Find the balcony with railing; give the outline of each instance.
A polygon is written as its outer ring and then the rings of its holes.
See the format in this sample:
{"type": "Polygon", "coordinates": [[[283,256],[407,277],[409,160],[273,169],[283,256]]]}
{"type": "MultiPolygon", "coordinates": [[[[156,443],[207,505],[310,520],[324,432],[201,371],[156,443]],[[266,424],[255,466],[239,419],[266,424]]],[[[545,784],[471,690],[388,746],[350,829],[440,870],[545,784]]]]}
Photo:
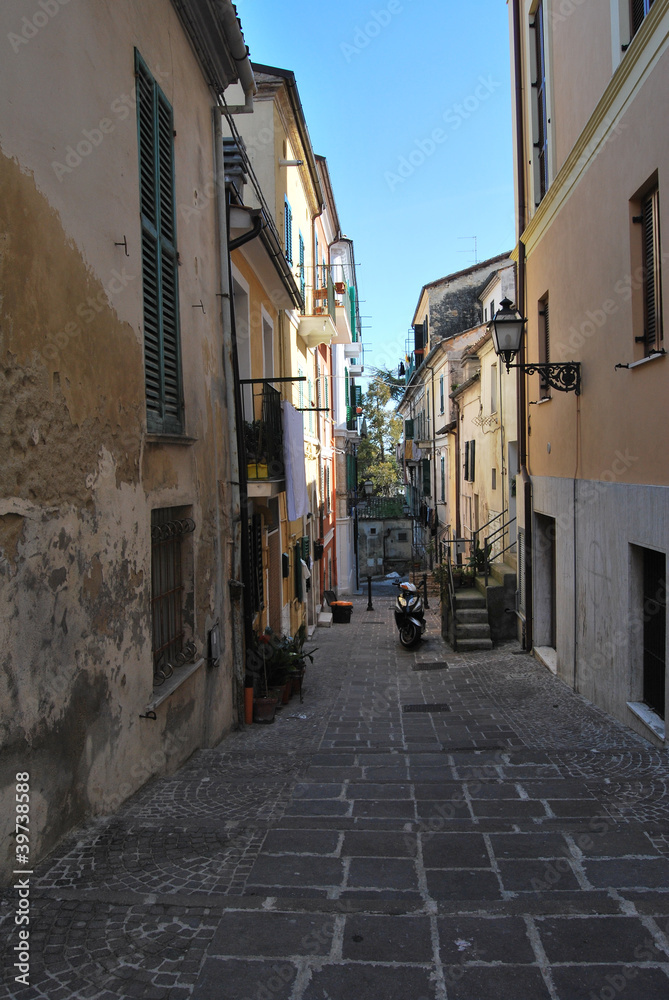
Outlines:
{"type": "Polygon", "coordinates": [[[300,317],[298,332],[300,336],[308,346],[312,348],[322,344],[328,345],[333,342],[338,342],[339,332],[337,321],[335,287],[328,273],[326,286],[305,289],[305,314],[300,317]]]}
{"type": "Polygon", "coordinates": [[[245,469],[249,496],[271,497],[285,489],[285,473],[283,447],[283,427],[281,403],[281,393],[271,384],[272,380],[241,380],[241,388],[244,435],[244,455],[239,457],[245,469]]]}

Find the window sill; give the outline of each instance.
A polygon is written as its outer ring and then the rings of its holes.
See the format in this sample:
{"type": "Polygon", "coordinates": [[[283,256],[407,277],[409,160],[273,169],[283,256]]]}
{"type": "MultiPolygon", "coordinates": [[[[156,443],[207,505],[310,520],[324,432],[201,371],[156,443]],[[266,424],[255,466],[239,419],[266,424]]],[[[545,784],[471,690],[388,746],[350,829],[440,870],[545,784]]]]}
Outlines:
{"type": "Polygon", "coordinates": [[[197,442],[198,438],[192,437],[185,435],[181,435],[154,433],[147,433],[145,438],[146,444],[172,444],[184,446],[188,446],[197,442]]]}
{"type": "Polygon", "coordinates": [[[631,712],[658,738],[663,741],[665,740],[665,723],[647,704],[640,702],[628,702],[627,705],[631,712]]]}
{"type": "Polygon", "coordinates": [[[650,355],[639,360],[631,363],[627,367],[630,369],[632,369],[645,364],[653,361],[659,358],[666,356],[666,352],[663,350],[650,354],[650,355]]]}
{"type": "Polygon", "coordinates": [[[192,663],[176,668],[175,673],[162,685],[158,688],[154,690],[154,696],[147,705],[146,712],[155,711],[156,708],[166,700],[187,680],[204,665],[206,661],[204,657],[201,658],[192,663]]]}

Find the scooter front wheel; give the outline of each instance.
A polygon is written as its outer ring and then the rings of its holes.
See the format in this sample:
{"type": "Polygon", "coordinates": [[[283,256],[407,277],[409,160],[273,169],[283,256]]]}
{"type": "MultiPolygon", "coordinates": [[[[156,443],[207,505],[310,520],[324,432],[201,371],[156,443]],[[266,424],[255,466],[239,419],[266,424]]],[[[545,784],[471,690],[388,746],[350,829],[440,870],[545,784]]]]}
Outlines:
{"type": "Polygon", "coordinates": [[[400,627],[399,634],[400,643],[406,648],[410,648],[417,644],[420,639],[420,631],[416,625],[412,622],[408,622],[400,627]]]}

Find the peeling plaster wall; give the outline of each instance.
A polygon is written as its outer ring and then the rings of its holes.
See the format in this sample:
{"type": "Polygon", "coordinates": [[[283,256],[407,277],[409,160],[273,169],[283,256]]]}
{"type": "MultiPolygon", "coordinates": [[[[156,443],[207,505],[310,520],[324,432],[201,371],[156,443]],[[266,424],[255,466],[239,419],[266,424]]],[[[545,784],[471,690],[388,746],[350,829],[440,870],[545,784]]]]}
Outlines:
{"type": "MultiPolygon", "coordinates": [[[[227,422],[223,368],[215,201],[203,194],[213,169],[211,97],[170,0],[71,0],[36,35],[2,57],[7,92],[15,96],[0,109],[0,493],[0,600],[5,611],[0,622],[0,733],[3,825],[10,822],[15,772],[31,773],[31,858],[35,863],[68,831],[91,815],[109,812],[153,775],[174,769],[199,746],[215,744],[232,724],[232,641],[227,581],[230,575],[228,483],[231,477],[224,432],[227,422]],[[182,359],[187,440],[179,443],[147,438],[143,371],[141,247],[136,114],[133,95],[135,45],[174,106],[182,359]],[[190,540],[192,634],[200,656],[207,656],[208,630],[220,620],[223,651],[218,671],[205,662],[156,708],[156,721],[141,719],[153,697],[151,645],[151,509],[187,505],[197,526],[190,540]]],[[[4,0],[0,14],[0,38],[20,30],[26,7],[18,0],[4,0]]],[[[0,877],[8,873],[14,855],[8,826],[1,827],[0,877]]]]}

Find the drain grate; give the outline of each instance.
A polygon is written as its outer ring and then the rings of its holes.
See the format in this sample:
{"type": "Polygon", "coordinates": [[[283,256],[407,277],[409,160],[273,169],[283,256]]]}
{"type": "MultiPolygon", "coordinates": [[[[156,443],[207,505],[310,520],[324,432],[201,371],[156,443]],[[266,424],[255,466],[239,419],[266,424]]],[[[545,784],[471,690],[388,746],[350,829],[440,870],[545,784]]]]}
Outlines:
{"type": "Polygon", "coordinates": [[[414,671],[433,670],[439,670],[448,669],[448,663],[445,661],[439,661],[435,662],[421,662],[414,665],[413,669],[414,671]]]}
{"type": "Polygon", "coordinates": [[[451,710],[449,705],[445,703],[436,703],[428,704],[422,703],[420,704],[409,704],[403,705],[403,711],[406,712],[422,713],[443,712],[448,712],[451,710]]]}
{"type": "Polygon", "coordinates": [[[383,621],[367,620],[366,620],[361,623],[367,625],[381,625],[385,623],[383,621]]]}

